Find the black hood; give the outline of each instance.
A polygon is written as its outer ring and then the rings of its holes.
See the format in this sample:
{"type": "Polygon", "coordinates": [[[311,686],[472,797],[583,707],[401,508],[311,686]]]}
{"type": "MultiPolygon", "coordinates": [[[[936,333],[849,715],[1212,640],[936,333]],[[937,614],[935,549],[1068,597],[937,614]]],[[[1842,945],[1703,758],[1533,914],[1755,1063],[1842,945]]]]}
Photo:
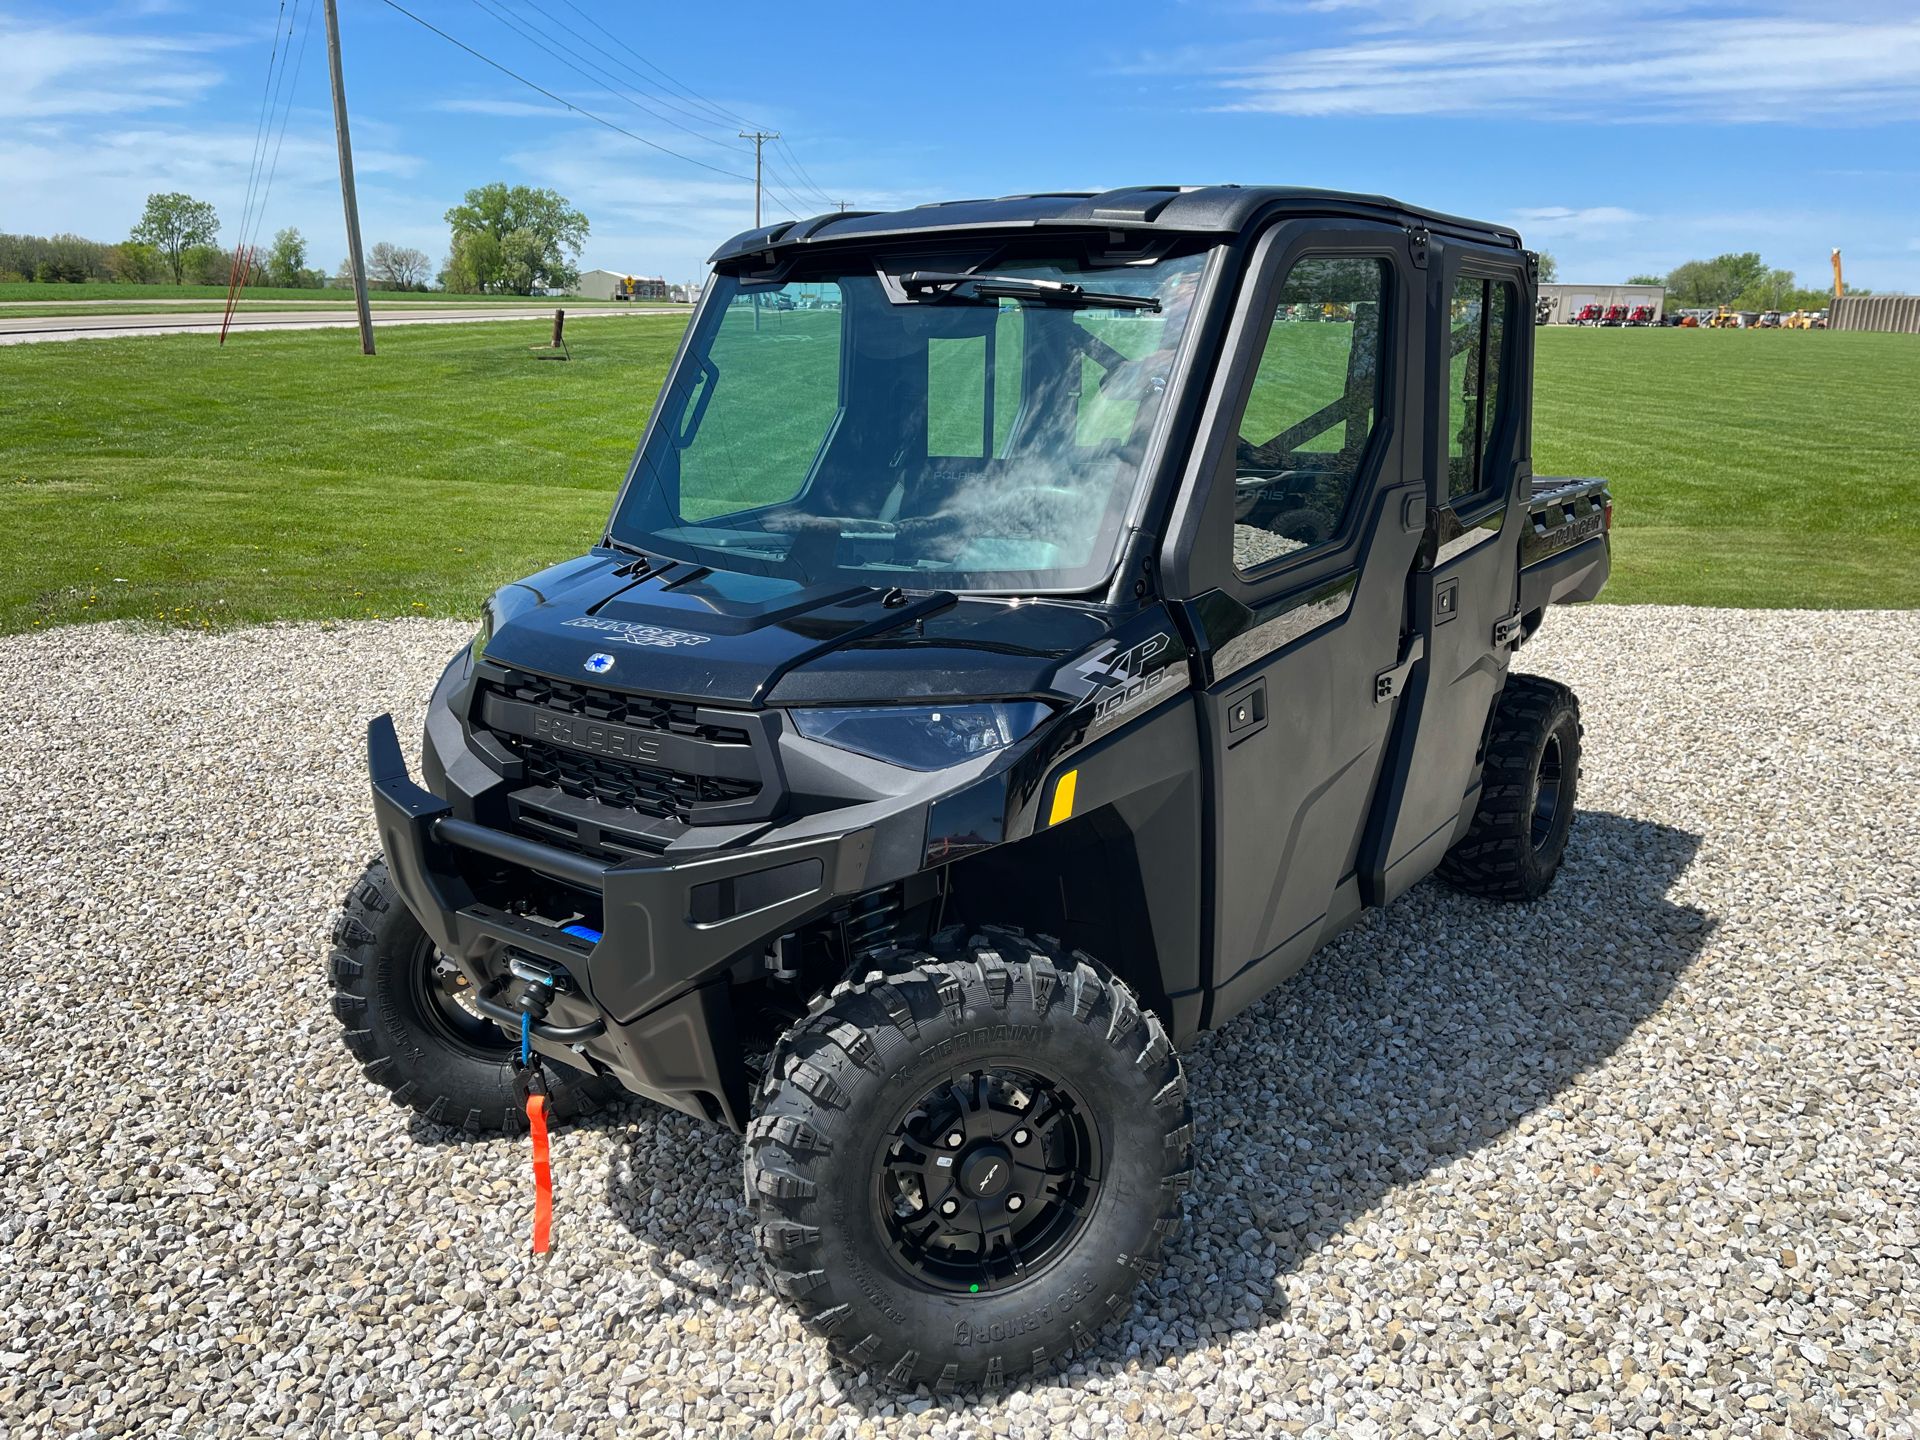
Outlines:
{"type": "Polygon", "coordinates": [[[889,702],[912,698],[998,698],[1046,693],[1059,662],[1083,653],[1110,631],[1106,617],[1089,606],[894,590],[880,586],[817,585],[674,563],[654,569],[629,557],[595,552],[503,588],[488,604],[493,631],[484,652],[494,663],[651,695],[722,705],[889,702]]]}

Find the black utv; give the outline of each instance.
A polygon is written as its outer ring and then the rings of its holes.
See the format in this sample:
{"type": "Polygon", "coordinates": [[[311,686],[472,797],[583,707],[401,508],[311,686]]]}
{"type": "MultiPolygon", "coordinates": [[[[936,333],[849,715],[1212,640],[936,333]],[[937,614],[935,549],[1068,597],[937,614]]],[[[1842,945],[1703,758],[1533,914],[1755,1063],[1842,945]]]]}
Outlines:
{"type": "Polygon", "coordinates": [[[436,1122],[514,1130],[530,1085],[563,1120],[626,1090],[743,1133],[746,1196],[773,1284],[848,1363],[900,1387],[990,1383],[1054,1359],[1123,1314],[1181,1219],[1193,1125],[1177,1047],[1247,1008],[1358,917],[1433,873],[1479,896],[1525,902],[1552,883],[1574,814],[1582,731],[1571,691],[1508,668],[1550,603],[1593,598],[1609,574],[1611,501],[1601,482],[1536,479],[1529,463],[1537,265],[1514,232],[1373,197],[1284,188],[1150,187],[836,214],[754,230],[725,244],[600,538],[586,554],[501,589],[434,691],[416,784],[385,716],[368,731],[373,796],[382,853],[348,898],[331,959],[335,1009],[366,1074],[436,1122]]]}

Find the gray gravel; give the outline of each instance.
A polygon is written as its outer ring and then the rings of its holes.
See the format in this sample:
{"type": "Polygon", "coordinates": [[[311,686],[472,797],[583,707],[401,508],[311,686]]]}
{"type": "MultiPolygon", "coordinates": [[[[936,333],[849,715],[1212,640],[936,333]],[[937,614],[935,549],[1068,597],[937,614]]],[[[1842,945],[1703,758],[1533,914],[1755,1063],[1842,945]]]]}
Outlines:
{"type": "Polygon", "coordinates": [[[1095,1355],[1009,1394],[891,1399],[829,1360],[760,1282],[739,1202],[735,1141],[641,1104],[557,1138],[558,1253],[545,1264],[526,1259],[527,1153],[520,1142],[461,1140],[421,1127],[356,1075],[327,1014],[320,956],[334,901],[371,846],[359,764],[362,719],[391,705],[407,731],[463,625],[417,622],[288,627],[210,635],[99,626],[0,640],[10,733],[0,756],[0,1081],[0,1435],[306,1435],[1315,1434],[1914,1436],[1920,1376],[1920,614],[1819,616],[1616,608],[1556,616],[1522,660],[1581,689],[1590,751],[1570,862],[1549,904],[1500,908],[1424,885],[1191,1055],[1200,1179],[1166,1271],[1095,1355]]]}

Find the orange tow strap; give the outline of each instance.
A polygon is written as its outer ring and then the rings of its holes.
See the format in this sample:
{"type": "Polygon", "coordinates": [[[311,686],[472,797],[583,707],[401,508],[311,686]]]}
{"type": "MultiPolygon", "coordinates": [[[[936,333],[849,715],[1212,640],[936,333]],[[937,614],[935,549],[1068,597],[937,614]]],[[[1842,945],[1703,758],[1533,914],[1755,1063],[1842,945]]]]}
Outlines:
{"type": "Polygon", "coordinates": [[[535,1206],[532,1243],[532,1254],[543,1255],[550,1251],[553,1195],[545,1095],[532,1094],[527,1097],[527,1113],[533,1145],[533,1167],[535,1186],[535,1206]]]}

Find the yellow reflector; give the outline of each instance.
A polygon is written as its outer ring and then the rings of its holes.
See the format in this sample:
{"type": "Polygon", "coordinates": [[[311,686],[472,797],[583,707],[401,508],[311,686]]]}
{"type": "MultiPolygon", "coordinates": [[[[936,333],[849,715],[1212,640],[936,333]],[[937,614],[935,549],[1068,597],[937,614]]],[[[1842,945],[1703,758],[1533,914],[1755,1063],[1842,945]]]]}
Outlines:
{"type": "Polygon", "coordinates": [[[1070,770],[1060,777],[1056,785],[1049,818],[1049,825],[1058,824],[1070,818],[1073,813],[1077,776],[1077,770],[1070,770]]]}

